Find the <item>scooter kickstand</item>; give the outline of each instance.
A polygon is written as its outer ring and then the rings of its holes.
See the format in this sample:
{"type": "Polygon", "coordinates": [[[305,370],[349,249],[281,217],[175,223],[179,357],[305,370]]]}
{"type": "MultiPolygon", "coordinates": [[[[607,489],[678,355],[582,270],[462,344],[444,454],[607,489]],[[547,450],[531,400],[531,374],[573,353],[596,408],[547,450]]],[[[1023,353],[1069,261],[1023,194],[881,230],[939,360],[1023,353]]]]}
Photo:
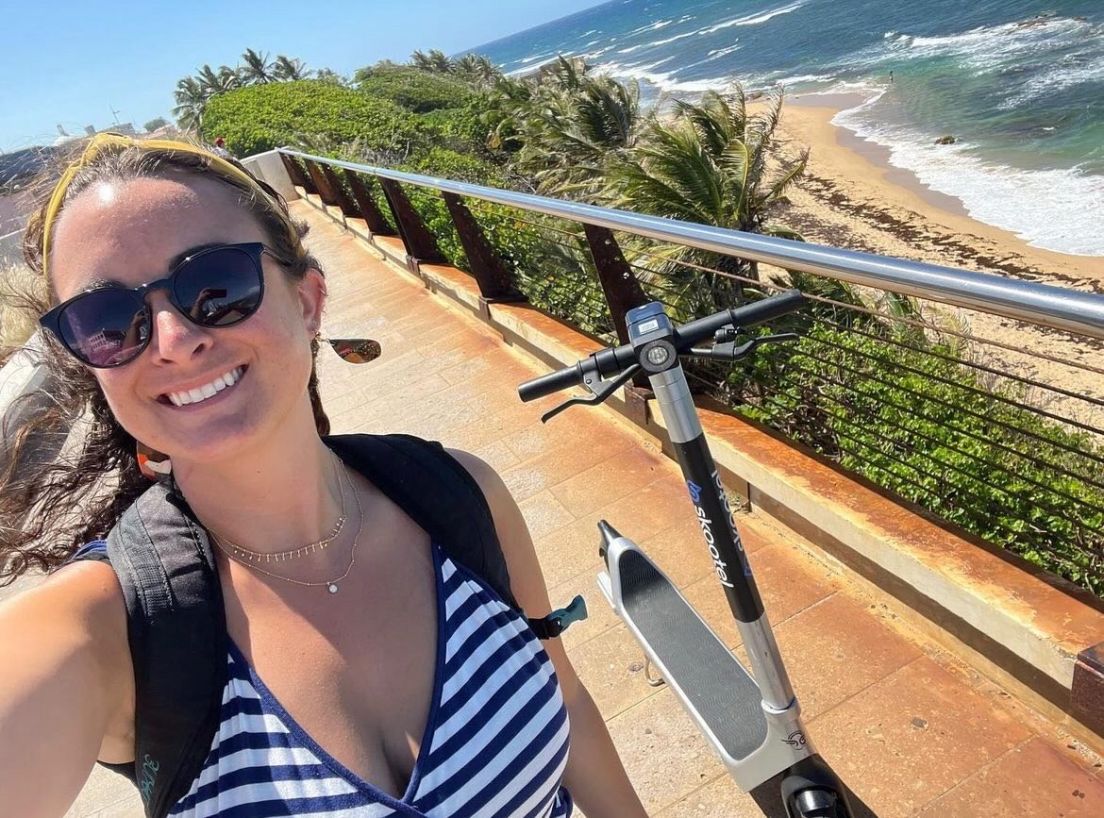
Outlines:
{"type": "Polygon", "coordinates": [[[660,675],[653,675],[653,666],[650,658],[645,655],[644,670],[644,675],[648,684],[653,687],[658,687],[662,686],[666,683],[664,678],[660,675]]]}

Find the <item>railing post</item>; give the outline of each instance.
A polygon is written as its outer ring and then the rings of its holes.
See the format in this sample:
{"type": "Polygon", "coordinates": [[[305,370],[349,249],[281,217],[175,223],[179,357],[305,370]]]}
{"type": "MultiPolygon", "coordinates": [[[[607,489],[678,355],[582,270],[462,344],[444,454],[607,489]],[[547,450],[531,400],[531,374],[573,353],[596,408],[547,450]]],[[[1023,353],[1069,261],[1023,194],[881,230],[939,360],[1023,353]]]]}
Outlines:
{"type": "Polygon", "coordinates": [[[337,205],[336,199],[326,179],[314,162],[304,159],[304,163],[313,183],[317,193],[323,203],[328,206],[337,205]]]}
{"type": "Polygon", "coordinates": [[[311,185],[305,176],[300,165],[291,157],[281,152],[279,154],[282,161],[293,186],[301,187],[309,193],[311,185]]]}
{"type": "Polygon", "coordinates": [[[366,184],[354,171],[346,170],[345,175],[354,198],[359,208],[360,217],[364,219],[370,233],[374,235],[393,236],[396,232],[387,222],[372,196],[366,184]]]}
{"type": "MultiPolygon", "coordinates": [[[[645,303],[649,300],[624,256],[611,230],[584,223],[584,231],[603,291],[620,343],[625,344],[629,341],[625,316],[628,310],[645,303]]],[[[646,401],[652,394],[647,376],[639,372],[625,389],[629,415],[641,425],[645,425],[647,420],[646,401]]]]}
{"type": "Polygon", "coordinates": [[[616,240],[609,229],[588,224],[583,224],[589,247],[598,275],[620,341],[623,345],[629,342],[625,319],[626,311],[645,303],[649,300],[624,257],[616,240]]]}
{"type": "Polygon", "coordinates": [[[330,187],[340,209],[345,216],[358,216],[358,209],[346,191],[340,179],[332,168],[327,165],[321,164],[320,168],[330,187]]]}
{"type": "Polygon", "coordinates": [[[523,300],[509,271],[486,237],[480,225],[458,195],[446,192],[441,192],[457,231],[459,239],[465,251],[484,302],[523,300]]]}
{"type": "Polygon", "coordinates": [[[416,263],[420,261],[432,263],[440,263],[446,260],[437,245],[435,237],[426,227],[421,218],[398,183],[380,176],[378,180],[382,188],[399,230],[412,270],[416,271],[416,263]]]}

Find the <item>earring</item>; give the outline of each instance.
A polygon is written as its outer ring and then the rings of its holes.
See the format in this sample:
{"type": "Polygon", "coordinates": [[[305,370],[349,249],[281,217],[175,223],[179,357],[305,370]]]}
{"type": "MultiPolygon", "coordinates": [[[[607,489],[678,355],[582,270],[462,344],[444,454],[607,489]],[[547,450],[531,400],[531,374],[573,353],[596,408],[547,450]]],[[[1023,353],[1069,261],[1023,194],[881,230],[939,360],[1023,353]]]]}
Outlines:
{"type": "Polygon", "coordinates": [[[141,442],[136,441],[136,457],[141,474],[149,480],[157,480],[171,475],[172,468],[171,459],[166,455],[156,451],[141,442]]]}

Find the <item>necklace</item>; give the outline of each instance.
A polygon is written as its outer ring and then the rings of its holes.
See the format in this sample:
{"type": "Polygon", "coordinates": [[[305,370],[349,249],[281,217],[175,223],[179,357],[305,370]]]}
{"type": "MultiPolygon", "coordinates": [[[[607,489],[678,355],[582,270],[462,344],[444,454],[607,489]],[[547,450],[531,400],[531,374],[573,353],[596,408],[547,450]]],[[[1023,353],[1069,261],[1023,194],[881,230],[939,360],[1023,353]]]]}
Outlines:
{"type": "Polygon", "coordinates": [[[229,558],[245,567],[267,576],[305,587],[313,587],[326,586],[330,594],[336,594],[339,589],[337,584],[348,577],[354,567],[359,539],[363,526],[363,513],[360,498],[346,473],[344,477],[347,482],[356,502],[358,526],[350,553],[350,560],[344,572],[339,576],[329,580],[314,582],[302,581],[267,571],[235,556],[224,547],[218,535],[211,531],[212,538],[216,546],[229,558]]]}
{"type": "MultiPolygon", "coordinates": [[[[326,549],[340,534],[346,521],[344,483],[339,477],[339,490],[341,497],[341,514],[328,536],[324,538],[301,547],[280,552],[270,553],[252,551],[241,546],[222,535],[212,533],[222,545],[227,546],[239,560],[246,560],[250,563],[259,562],[269,563],[285,561],[326,549]]],[[[335,462],[335,470],[339,469],[335,462]]]]}

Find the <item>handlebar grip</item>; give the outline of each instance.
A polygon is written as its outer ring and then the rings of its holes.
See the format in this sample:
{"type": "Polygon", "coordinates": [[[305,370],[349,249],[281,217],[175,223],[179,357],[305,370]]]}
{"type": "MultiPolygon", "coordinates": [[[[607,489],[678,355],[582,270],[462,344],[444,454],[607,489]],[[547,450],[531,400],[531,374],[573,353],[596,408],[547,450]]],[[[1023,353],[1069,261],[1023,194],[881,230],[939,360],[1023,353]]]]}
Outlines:
{"type": "Polygon", "coordinates": [[[800,290],[793,289],[745,306],[733,309],[732,317],[738,326],[751,326],[762,323],[800,309],[806,300],[804,295],[800,290]]]}
{"type": "Polygon", "coordinates": [[[518,388],[519,397],[524,402],[528,402],[578,384],[582,382],[582,373],[579,364],[574,365],[546,374],[522,383],[518,388]]]}
{"type": "Polygon", "coordinates": [[[806,300],[800,291],[795,289],[749,304],[687,323],[676,330],[677,348],[682,350],[712,336],[715,331],[726,325],[734,325],[738,327],[748,327],[763,323],[800,309],[806,300]]]}

